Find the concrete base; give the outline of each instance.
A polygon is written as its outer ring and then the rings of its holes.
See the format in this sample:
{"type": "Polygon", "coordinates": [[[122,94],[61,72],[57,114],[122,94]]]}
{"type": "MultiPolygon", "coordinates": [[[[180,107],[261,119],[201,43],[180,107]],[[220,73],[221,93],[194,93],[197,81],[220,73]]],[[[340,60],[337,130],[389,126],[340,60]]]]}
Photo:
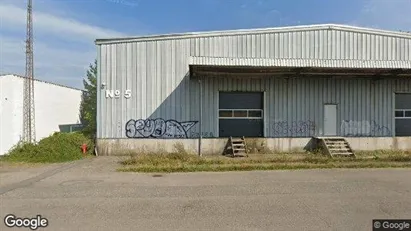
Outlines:
{"type": "MultiPolygon", "coordinates": [[[[97,139],[97,147],[99,155],[105,156],[138,154],[139,153],[161,153],[180,152],[184,151],[188,153],[198,154],[198,139],[97,139]]],[[[313,138],[250,138],[246,138],[247,146],[255,153],[282,152],[301,152],[315,148],[315,142],[313,138]]],[[[351,137],[346,138],[354,151],[391,150],[411,150],[411,137],[351,137]]],[[[227,144],[228,139],[224,138],[207,138],[202,140],[201,149],[203,155],[221,155],[227,144]]]]}

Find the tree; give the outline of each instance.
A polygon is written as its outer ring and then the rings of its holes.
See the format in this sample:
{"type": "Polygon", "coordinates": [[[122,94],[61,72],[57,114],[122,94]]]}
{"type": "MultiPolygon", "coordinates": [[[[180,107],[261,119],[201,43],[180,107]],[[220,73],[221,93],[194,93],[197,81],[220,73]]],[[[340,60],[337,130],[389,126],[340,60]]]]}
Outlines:
{"type": "Polygon", "coordinates": [[[97,60],[95,60],[94,64],[90,64],[89,69],[87,72],[87,76],[83,79],[83,83],[85,91],[83,93],[82,99],[80,107],[80,119],[83,126],[83,133],[91,138],[94,138],[97,128],[96,130],[97,102],[97,60]]]}

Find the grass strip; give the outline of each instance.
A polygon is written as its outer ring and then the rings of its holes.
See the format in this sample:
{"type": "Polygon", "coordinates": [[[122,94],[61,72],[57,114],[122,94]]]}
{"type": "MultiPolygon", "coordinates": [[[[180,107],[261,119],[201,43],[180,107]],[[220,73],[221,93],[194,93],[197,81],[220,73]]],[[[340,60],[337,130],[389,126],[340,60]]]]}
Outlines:
{"type": "Polygon", "coordinates": [[[362,153],[355,158],[345,157],[341,157],[329,158],[328,156],[312,154],[286,154],[264,155],[251,155],[247,158],[231,158],[219,156],[204,157],[202,158],[194,155],[182,154],[181,153],[141,155],[133,156],[121,162],[123,166],[117,171],[126,172],[146,172],[150,173],[157,172],[202,172],[207,171],[211,172],[232,171],[274,170],[289,169],[315,169],[338,168],[407,168],[411,167],[411,153],[407,152],[381,152],[377,153],[362,153]]]}
{"type": "Polygon", "coordinates": [[[343,168],[411,168],[411,163],[397,162],[376,162],[370,161],[368,162],[358,162],[336,163],[325,163],[314,164],[298,162],[296,163],[288,163],[266,164],[242,164],[202,165],[183,164],[175,165],[160,165],[156,166],[148,165],[122,167],[117,170],[121,172],[132,172],[155,173],[191,172],[215,172],[238,171],[272,170],[287,170],[310,169],[320,169],[343,168]]]}

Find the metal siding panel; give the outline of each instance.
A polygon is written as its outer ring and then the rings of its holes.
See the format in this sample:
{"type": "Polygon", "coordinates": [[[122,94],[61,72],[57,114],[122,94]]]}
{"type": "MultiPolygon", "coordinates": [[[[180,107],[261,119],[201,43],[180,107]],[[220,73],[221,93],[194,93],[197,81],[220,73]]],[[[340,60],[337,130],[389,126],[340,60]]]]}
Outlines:
{"type": "Polygon", "coordinates": [[[309,51],[308,44],[309,44],[308,39],[305,32],[301,32],[301,39],[300,43],[301,42],[300,46],[301,52],[301,58],[305,58],[304,59],[308,58],[309,51]]]}
{"type": "Polygon", "coordinates": [[[258,44],[256,35],[250,35],[251,39],[250,42],[251,40],[251,52],[250,54],[252,58],[256,58],[257,56],[258,48],[258,44]]]}
{"type": "Polygon", "coordinates": [[[101,97],[102,95],[101,83],[101,79],[104,74],[102,74],[102,70],[107,67],[105,56],[106,54],[105,49],[104,51],[105,46],[98,45],[97,48],[97,87],[97,98],[96,125],[96,129],[97,129],[96,133],[96,138],[103,138],[102,135],[102,125],[105,123],[102,123],[102,117],[101,117],[103,113],[101,111],[102,107],[102,103],[103,101],[101,97]]]}
{"type": "Polygon", "coordinates": [[[301,32],[294,32],[295,35],[293,39],[293,57],[296,58],[302,58],[302,49],[303,51],[301,44],[302,46],[302,37],[301,32]]]}
{"type": "MultiPolygon", "coordinates": [[[[408,61],[410,57],[411,41],[407,39],[393,39],[386,36],[367,35],[356,32],[316,31],[276,33],[257,35],[239,35],[222,38],[218,36],[212,38],[143,42],[127,44],[100,45],[100,81],[105,81],[108,88],[124,90],[130,86],[133,96],[130,100],[106,100],[104,91],[100,91],[98,137],[109,138],[124,137],[124,125],[127,120],[154,117],[162,117],[166,119],[191,120],[198,118],[198,83],[185,78],[188,71],[187,59],[190,55],[199,56],[207,55],[216,57],[221,56],[237,58],[242,57],[269,58],[329,58],[345,60],[351,59],[389,60],[393,58],[408,61]],[[122,122],[119,130],[118,121],[122,122]]],[[[396,85],[389,81],[377,81],[374,88],[370,80],[337,80],[303,79],[291,80],[287,83],[284,79],[252,80],[212,79],[203,83],[205,98],[204,105],[211,109],[204,116],[203,130],[218,135],[217,109],[213,109],[218,103],[218,90],[247,90],[258,91],[267,90],[266,97],[267,105],[271,105],[267,110],[267,136],[278,136],[273,127],[280,121],[290,122],[294,121],[315,120],[317,136],[322,132],[323,114],[323,103],[327,101],[339,104],[339,120],[375,121],[383,127],[393,130],[391,107],[392,107],[392,89],[411,91],[411,81],[398,81],[396,85]]],[[[274,65],[271,60],[264,59],[258,60],[254,59],[248,61],[253,64],[274,65]]],[[[229,64],[226,59],[213,60],[222,64],[229,64]]],[[[331,66],[342,62],[327,62],[331,66]]],[[[292,129],[288,133],[300,136],[292,129]]],[[[293,63],[298,64],[297,60],[287,60],[293,63]]],[[[374,65],[369,61],[362,65],[374,65]]],[[[234,59],[235,62],[247,62],[234,59]]],[[[399,63],[392,63],[389,65],[399,65],[399,63]]],[[[307,60],[298,61],[304,64],[307,60]]],[[[191,128],[196,131],[198,126],[191,128]]],[[[383,134],[379,129],[376,133],[383,134]]],[[[366,132],[362,126],[361,132],[366,132]]]]}
{"type": "Polygon", "coordinates": [[[372,40],[372,48],[371,46],[372,58],[374,60],[381,60],[380,57],[380,50],[379,41],[380,41],[378,37],[379,36],[373,35],[372,40]]]}
{"type": "Polygon", "coordinates": [[[273,35],[270,35],[270,38],[274,40],[274,45],[275,43],[274,50],[272,52],[272,58],[279,58],[280,56],[280,46],[281,48],[280,39],[280,34],[277,33],[273,35]]]}
{"type": "Polygon", "coordinates": [[[267,53],[269,52],[270,47],[269,43],[268,43],[266,38],[266,34],[261,34],[260,36],[259,34],[260,42],[260,56],[258,57],[262,58],[266,58],[268,57],[267,53]]]}
{"type": "MultiPolygon", "coordinates": [[[[108,77],[108,84],[107,82],[108,89],[114,89],[115,86],[112,86],[116,83],[113,79],[116,73],[117,65],[117,57],[116,46],[114,45],[110,45],[112,54],[111,60],[112,66],[110,75],[108,77]]],[[[106,122],[110,125],[107,130],[107,136],[111,137],[115,137],[113,135],[113,128],[112,124],[111,124],[114,118],[115,110],[114,104],[113,100],[107,99],[107,103],[108,117],[106,122]]]]}
{"type": "Polygon", "coordinates": [[[379,60],[384,60],[385,56],[386,58],[385,54],[385,51],[386,49],[384,45],[384,37],[380,36],[378,36],[379,48],[379,60]]]}
{"type": "Polygon", "coordinates": [[[197,49],[199,52],[190,52],[197,54],[194,56],[228,57],[239,58],[297,58],[325,59],[340,60],[403,60],[409,57],[409,39],[401,38],[394,38],[383,35],[376,35],[363,32],[343,31],[336,29],[319,29],[321,30],[304,31],[276,32],[257,34],[249,34],[226,36],[218,36],[202,38],[193,38],[193,49],[197,49]]]}
{"type": "MultiPolygon", "coordinates": [[[[110,66],[109,72],[107,76],[107,84],[106,82],[107,89],[112,88],[112,81],[113,71],[115,71],[115,65],[116,67],[115,59],[116,55],[114,47],[114,45],[109,45],[110,52],[110,56],[109,60],[110,66]]],[[[105,125],[106,126],[105,137],[113,137],[111,132],[111,128],[112,126],[110,122],[112,121],[112,113],[113,109],[112,105],[112,101],[107,98],[106,99],[106,112],[105,112],[107,116],[106,118],[105,125]]]]}
{"type": "Polygon", "coordinates": [[[162,102],[162,97],[164,93],[163,89],[162,89],[164,85],[165,85],[163,80],[161,77],[163,73],[164,65],[164,61],[163,63],[164,58],[163,51],[164,45],[163,47],[162,41],[157,41],[156,44],[156,59],[157,57],[155,69],[156,69],[155,75],[153,77],[155,80],[156,91],[154,92],[158,93],[155,96],[153,91],[153,95],[155,99],[153,106],[155,111],[154,112],[154,117],[157,118],[163,117],[162,116],[164,110],[164,107],[162,107],[158,108],[159,104],[160,106],[162,102]]]}
{"type": "Polygon", "coordinates": [[[222,58],[212,57],[190,57],[190,65],[211,65],[232,66],[236,66],[243,65],[248,66],[263,67],[267,66],[302,67],[326,67],[367,68],[398,68],[411,69],[411,61],[403,61],[387,60],[383,61],[375,60],[327,60],[295,59],[288,58],[276,59],[247,58],[230,58],[226,57],[222,58]]]}
{"type": "Polygon", "coordinates": [[[120,73],[121,77],[121,84],[118,88],[120,91],[121,96],[119,100],[119,102],[121,105],[121,110],[119,110],[119,114],[117,122],[116,136],[119,137],[123,137],[124,126],[122,125],[126,123],[127,115],[127,102],[124,96],[124,92],[127,88],[128,77],[127,72],[128,67],[127,64],[128,57],[127,54],[128,54],[127,49],[127,43],[123,43],[121,47],[121,69],[120,73]]]}
{"type": "MultiPolygon", "coordinates": [[[[138,109],[137,105],[142,105],[137,102],[138,98],[138,94],[143,93],[137,88],[141,87],[137,82],[139,78],[136,67],[137,59],[135,49],[135,43],[131,43],[129,44],[128,45],[128,58],[127,67],[129,75],[129,82],[130,86],[128,87],[131,91],[132,96],[131,98],[127,100],[127,116],[126,120],[123,125],[124,127],[128,120],[133,119],[138,119],[137,110],[138,109]]],[[[125,135],[123,132],[122,136],[125,137],[125,135]]]]}
{"type": "Polygon", "coordinates": [[[339,31],[333,31],[334,33],[333,51],[333,58],[336,59],[341,59],[341,46],[342,48],[341,39],[341,32],[339,31]]]}
{"type": "MultiPolygon", "coordinates": [[[[109,62],[109,58],[111,54],[108,50],[108,46],[106,45],[101,45],[101,49],[102,59],[100,70],[101,70],[100,79],[100,87],[103,83],[107,84],[107,80],[108,70],[111,66],[109,62]]],[[[100,96],[100,115],[98,120],[96,121],[100,122],[100,137],[102,138],[106,138],[105,134],[106,126],[106,112],[107,102],[104,96],[104,90],[99,87],[100,93],[99,98],[100,96]]]]}
{"type": "Polygon", "coordinates": [[[156,51],[156,42],[147,42],[146,47],[147,51],[145,59],[147,60],[146,86],[143,86],[139,77],[137,74],[137,64],[139,60],[137,60],[138,55],[137,44],[133,45],[134,52],[133,54],[135,58],[135,68],[134,68],[136,75],[135,87],[136,91],[136,95],[142,94],[144,89],[147,89],[146,94],[146,102],[140,101],[141,97],[140,97],[134,102],[135,112],[136,119],[140,117],[142,118],[146,118],[154,112],[155,108],[154,109],[155,98],[156,94],[155,93],[157,88],[155,76],[156,76],[156,64],[157,60],[156,51]],[[140,110],[144,107],[145,109],[145,115],[140,114],[140,110]]]}

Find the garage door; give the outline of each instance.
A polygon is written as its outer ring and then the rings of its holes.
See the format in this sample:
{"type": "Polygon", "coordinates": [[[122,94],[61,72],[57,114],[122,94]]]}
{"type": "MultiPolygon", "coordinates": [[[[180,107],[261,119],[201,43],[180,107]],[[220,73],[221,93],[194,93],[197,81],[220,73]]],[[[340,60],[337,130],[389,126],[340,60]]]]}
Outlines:
{"type": "Polygon", "coordinates": [[[411,94],[396,94],[395,97],[395,132],[396,136],[411,136],[411,94]]]}
{"type": "Polygon", "coordinates": [[[263,92],[219,92],[219,137],[241,137],[243,136],[248,137],[263,137],[263,92]]]}

